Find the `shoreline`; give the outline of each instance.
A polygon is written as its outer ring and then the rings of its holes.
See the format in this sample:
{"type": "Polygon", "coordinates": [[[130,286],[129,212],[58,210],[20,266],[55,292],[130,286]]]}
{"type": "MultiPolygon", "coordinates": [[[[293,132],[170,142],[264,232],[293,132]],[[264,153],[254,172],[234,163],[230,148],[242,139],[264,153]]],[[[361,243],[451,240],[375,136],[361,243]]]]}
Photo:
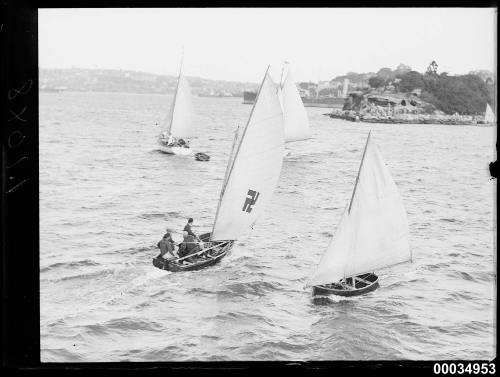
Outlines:
{"type": "Polygon", "coordinates": [[[348,112],[342,114],[336,113],[329,113],[323,114],[335,119],[340,119],[354,122],[371,123],[394,124],[432,124],[455,125],[465,125],[485,127],[491,127],[496,125],[496,123],[480,123],[465,119],[457,119],[453,116],[431,116],[405,117],[407,118],[389,116],[367,117],[358,113],[348,112]]]}

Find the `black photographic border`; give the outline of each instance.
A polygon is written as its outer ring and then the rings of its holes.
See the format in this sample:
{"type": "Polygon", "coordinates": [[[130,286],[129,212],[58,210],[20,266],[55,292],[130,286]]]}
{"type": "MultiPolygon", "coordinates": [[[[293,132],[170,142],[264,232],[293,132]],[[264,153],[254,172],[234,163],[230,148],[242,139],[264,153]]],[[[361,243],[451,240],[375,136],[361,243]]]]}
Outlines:
{"type": "Polygon", "coordinates": [[[39,139],[38,98],[38,8],[134,7],[285,7],[316,6],[325,7],[406,7],[410,6],[427,7],[497,7],[497,1],[477,1],[473,3],[423,0],[415,4],[399,1],[334,1],[283,2],[241,1],[237,3],[218,0],[214,2],[188,1],[103,1],[99,2],[83,1],[74,1],[69,4],[61,1],[21,1],[7,0],[0,3],[0,72],[2,131],[2,358],[4,369],[35,371],[44,369],[52,372],[69,371],[73,373],[103,370],[122,373],[135,371],[161,373],[169,372],[204,371],[258,372],[265,369],[305,372],[333,370],[351,374],[365,371],[378,374],[416,372],[420,374],[433,374],[433,365],[437,362],[456,363],[491,362],[487,360],[363,361],[317,361],[179,362],[40,363],[39,209],[39,176],[38,143],[39,139]]]}

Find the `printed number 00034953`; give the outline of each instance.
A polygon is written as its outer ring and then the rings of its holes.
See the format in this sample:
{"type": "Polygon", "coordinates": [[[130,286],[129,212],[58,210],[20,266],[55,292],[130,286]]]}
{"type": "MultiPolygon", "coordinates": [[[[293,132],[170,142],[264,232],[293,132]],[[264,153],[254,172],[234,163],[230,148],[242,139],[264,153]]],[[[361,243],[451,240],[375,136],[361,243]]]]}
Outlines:
{"type": "Polygon", "coordinates": [[[488,374],[496,374],[496,365],[493,363],[434,363],[433,370],[434,374],[472,374],[476,375],[481,374],[483,375],[488,374]]]}

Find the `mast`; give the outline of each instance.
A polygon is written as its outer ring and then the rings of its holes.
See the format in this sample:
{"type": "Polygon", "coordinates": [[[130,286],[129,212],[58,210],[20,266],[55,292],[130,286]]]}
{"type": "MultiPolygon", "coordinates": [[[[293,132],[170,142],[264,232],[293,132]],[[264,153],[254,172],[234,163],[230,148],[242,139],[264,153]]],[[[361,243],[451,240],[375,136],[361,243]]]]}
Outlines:
{"type": "Polygon", "coordinates": [[[182,70],[184,51],[184,47],[182,47],[182,51],[181,56],[180,65],[177,84],[172,104],[172,115],[170,120],[170,124],[168,130],[168,135],[170,136],[172,125],[172,123],[174,119],[174,115],[176,102],[178,89],[179,87],[182,70]]]}
{"type": "Polygon", "coordinates": [[[220,194],[213,226],[210,234],[212,236],[216,221],[219,211],[222,198],[227,183],[229,168],[232,162],[233,157],[234,155],[234,151],[237,140],[239,128],[239,126],[237,126],[237,128],[234,133],[234,137],[231,150],[229,157],[225,175],[220,194]]]}
{"type": "MultiPolygon", "coordinates": [[[[234,164],[247,130],[249,124],[260,95],[262,87],[268,74],[270,66],[268,65],[267,69],[260,86],[249,117],[245,126],[242,136],[239,141],[237,149],[231,162],[230,158],[230,164],[226,170],[226,178],[222,188],[219,200],[216,214],[213,225],[211,236],[212,236],[214,228],[216,223],[220,205],[223,196],[226,188],[226,184],[230,177],[234,164]]],[[[235,142],[236,140],[236,134],[235,136],[235,142]]],[[[234,151],[234,144],[233,149],[234,151]]]]}
{"type": "MultiPolygon", "coordinates": [[[[268,66],[257,95],[252,108],[251,112],[244,129],[243,132],[242,136],[240,139],[237,150],[234,156],[237,156],[240,149],[240,147],[243,141],[249,124],[253,114],[254,110],[259,98],[261,90],[262,87],[269,70],[269,66],[268,66]]],[[[236,158],[233,158],[229,172],[227,175],[226,183],[228,181],[232,171],[234,165],[235,159],[236,158]]],[[[223,191],[221,196],[222,198],[223,193],[223,191]]]]}
{"type": "Polygon", "coordinates": [[[224,178],[221,194],[221,196],[226,186],[229,173],[229,168],[233,160],[234,152],[238,137],[240,127],[238,125],[237,128],[234,132],[234,137],[231,150],[229,157],[228,164],[224,178]]]}
{"type": "Polygon", "coordinates": [[[289,64],[288,63],[287,61],[284,61],[281,72],[280,83],[280,88],[283,89],[283,74],[284,72],[285,64],[289,64]]]}
{"type": "Polygon", "coordinates": [[[359,179],[360,174],[365,156],[369,140],[370,140],[371,130],[370,130],[365,146],[360,164],[360,165],[356,179],[355,184],[351,198],[349,206],[348,213],[350,213],[351,208],[353,200],[356,190],[359,179]]]}

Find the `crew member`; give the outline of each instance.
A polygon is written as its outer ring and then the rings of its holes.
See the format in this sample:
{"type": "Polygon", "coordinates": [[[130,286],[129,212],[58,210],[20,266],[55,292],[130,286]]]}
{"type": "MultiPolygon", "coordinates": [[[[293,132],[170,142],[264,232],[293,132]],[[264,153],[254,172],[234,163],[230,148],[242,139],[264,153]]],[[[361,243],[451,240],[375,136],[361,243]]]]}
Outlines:
{"type": "Polygon", "coordinates": [[[188,234],[188,235],[192,236],[199,241],[201,241],[199,237],[195,234],[194,233],[191,228],[193,224],[193,218],[189,218],[188,222],[185,226],[183,230],[187,232],[188,234]]]}
{"type": "Polygon", "coordinates": [[[165,258],[164,257],[165,254],[170,253],[173,257],[177,257],[176,256],[174,252],[175,248],[174,240],[173,242],[171,235],[167,230],[167,232],[163,237],[158,243],[157,245],[160,249],[160,253],[157,257],[165,258]]]}
{"type": "MultiPolygon", "coordinates": [[[[195,239],[193,236],[189,235],[187,231],[183,231],[183,242],[179,244],[179,248],[178,253],[179,257],[185,257],[200,250],[197,243],[196,244],[195,239]]],[[[188,262],[194,262],[194,256],[185,259],[181,262],[181,264],[184,260],[188,262]]]]}

